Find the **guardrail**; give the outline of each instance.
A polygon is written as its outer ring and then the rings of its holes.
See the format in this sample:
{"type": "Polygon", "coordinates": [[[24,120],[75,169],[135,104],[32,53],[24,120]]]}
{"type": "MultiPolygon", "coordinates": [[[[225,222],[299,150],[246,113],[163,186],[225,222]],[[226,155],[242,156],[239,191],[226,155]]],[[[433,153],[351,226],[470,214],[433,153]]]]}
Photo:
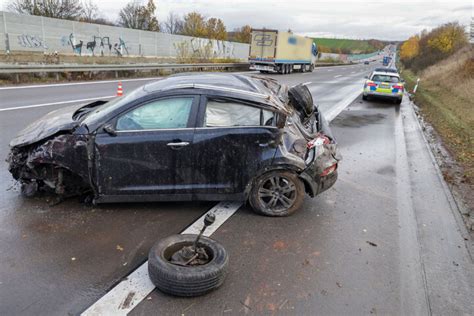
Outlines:
{"type": "Polygon", "coordinates": [[[121,71],[161,70],[223,70],[240,69],[247,70],[250,64],[246,63],[211,63],[189,64],[157,64],[149,63],[147,64],[107,64],[61,65],[37,65],[0,65],[0,74],[38,73],[51,73],[74,72],[121,71]]]}

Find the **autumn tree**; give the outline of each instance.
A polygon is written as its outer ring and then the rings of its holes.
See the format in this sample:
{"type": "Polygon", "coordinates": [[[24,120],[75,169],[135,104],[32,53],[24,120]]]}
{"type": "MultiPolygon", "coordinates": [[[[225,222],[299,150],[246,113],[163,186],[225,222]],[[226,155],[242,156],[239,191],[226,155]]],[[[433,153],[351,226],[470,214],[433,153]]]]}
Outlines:
{"type": "Polygon", "coordinates": [[[401,45],[400,50],[400,58],[401,60],[406,62],[414,58],[414,57],[418,56],[420,48],[419,47],[419,36],[416,35],[411,37],[401,45]]]}
{"type": "Polygon", "coordinates": [[[405,66],[411,68],[416,71],[424,69],[453,54],[460,49],[468,44],[468,40],[463,27],[456,22],[444,24],[438,27],[429,32],[424,29],[419,36],[412,37],[402,44],[400,54],[401,60],[405,66]],[[415,37],[418,41],[417,45],[415,37]]]}
{"type": "Polygon", "coordinates": [[[205,23],[205,27],[206,37],[210,39],[223,40],[227,40],[227,33],[226,28],[222,20],[221,19],[213,18],[209,18],[205,23]]]}
{"type": "Polygon", "coordinates": [[[136,29],[151,31],[160,31],[160,26],[157,18],[155,14],[156,7],[153,0],[148,0],[148,3],[145,5],[141,5],[140,1],[134,0],[130,2],[124,7],[120,10],[118,24],[121,26],[129,28],[136,29]]]}
{"type": "Polygon", "coordinates": [[[456,22],[454,23],[449,23],[437,28],[431,32],[431,35],[427,42],[429,47],[439,51],[446,55],[450,55],[461,48],[467,44],[467,38],[463,27],[456,22]]]}
{"type": "Polygon", "coordinates": [[[190,12],[184,16],[184,21],[183,25],[182,34],[185,35],[199,37],[205,37],[206,35],[206,21],[204,17],[204,16],[197,12],[190,12]]]}
{"type": "MultiPolygon", "coordinates": [[[[183,17],[182,23],[179,24],[181,30],[180,34],[190,36],[199,37],[203,37],[211,39],[222,40],[227,40],[228,35],[226,30],[226,26],[222,20],[218,18],[211,18],[207,19],[201,14],[197,12],[190,12],[183,17]]],[[[167,20],[170,20],[169,24],[177,18],[170,15],[167,20]]],[[[170,29],[167,25],[166,29],[170,29]]]]}
{"type": "Polygon", "coordinates": [[[34,15],[55,18],[73,20],[77,20],[81,15],[83,11],[83,8],[80,0],[12,0],[7,7],[8,10],[16,13],[34,15]]]}
{"type": "Polygon", "coordinates": [[[250,43],[251,39],[251,31],[252,29],[250,25],[247,25],[243,26],[234,30],[232,40],[243,43],[250,43]]]}

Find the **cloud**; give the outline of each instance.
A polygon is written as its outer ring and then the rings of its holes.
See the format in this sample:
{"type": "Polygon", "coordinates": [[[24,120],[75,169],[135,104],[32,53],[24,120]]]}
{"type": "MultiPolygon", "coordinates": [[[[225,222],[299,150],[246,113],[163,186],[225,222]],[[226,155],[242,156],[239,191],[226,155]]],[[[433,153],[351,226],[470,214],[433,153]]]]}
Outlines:
{"type": "MultiPolygon", "coordinates": [[[[472,7],[469,0],[369,0],[257,0],[155,0],[158,18],[162,21],[166,19],[169,12],[184,14],[193,11],[197,11],[208,17],[218,17],[224,20],[228,31],[246,24],[257,28],[262,27],[284,30],[291,29],[298,34],[343,38],[373,38],[391,40],[403,40],[423,29],[430,29],[444,23],[457,21],[463,25],[469,25],[472,14],[472,7]]],[[[119,11],[129,0],[93,0],[99,7],[106,17],[115,21],[119,11]]],[[[144,3],[148,0],[140,0],[144,3]]]]}

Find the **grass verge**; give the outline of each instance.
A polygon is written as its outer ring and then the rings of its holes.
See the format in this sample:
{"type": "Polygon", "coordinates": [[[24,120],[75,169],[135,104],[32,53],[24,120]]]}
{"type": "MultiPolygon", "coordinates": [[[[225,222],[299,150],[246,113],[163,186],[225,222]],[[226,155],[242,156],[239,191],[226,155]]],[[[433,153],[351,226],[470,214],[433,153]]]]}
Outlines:
{"type": "MultiPolygon", "coordinates": [[[[474,184],[474,145],[473,141],[474,137],[472,114],[474,105],[472,101],[460,95],[453,93],[450,89],[435,82],[426,81],[422,78],[416,92],[414,99],[415,103],[419,107],[423,116],[435,129],[442,139],[445,146],[459,163],[463,166],[465,172],[464,176],[467,183],[474,184]]],[[[412,91],[418,77],[410,70],[403,70],[402,75],[406,82],[407,90],[412,91]]]]}

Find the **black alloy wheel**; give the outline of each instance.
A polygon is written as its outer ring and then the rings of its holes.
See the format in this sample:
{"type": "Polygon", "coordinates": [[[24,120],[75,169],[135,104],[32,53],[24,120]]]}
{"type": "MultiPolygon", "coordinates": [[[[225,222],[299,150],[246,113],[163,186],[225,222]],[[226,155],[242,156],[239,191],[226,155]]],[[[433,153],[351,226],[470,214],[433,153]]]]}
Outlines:
{"type": "Polygon", "coordinates": [[[300,179],[294,173],[286,171],[275,171],[262,176],[255,181],[249,200],[251,205],[255,211],[264,215],[271,216],[289,216],[301,207],[304,197],[304,185],[300,179]]]}

